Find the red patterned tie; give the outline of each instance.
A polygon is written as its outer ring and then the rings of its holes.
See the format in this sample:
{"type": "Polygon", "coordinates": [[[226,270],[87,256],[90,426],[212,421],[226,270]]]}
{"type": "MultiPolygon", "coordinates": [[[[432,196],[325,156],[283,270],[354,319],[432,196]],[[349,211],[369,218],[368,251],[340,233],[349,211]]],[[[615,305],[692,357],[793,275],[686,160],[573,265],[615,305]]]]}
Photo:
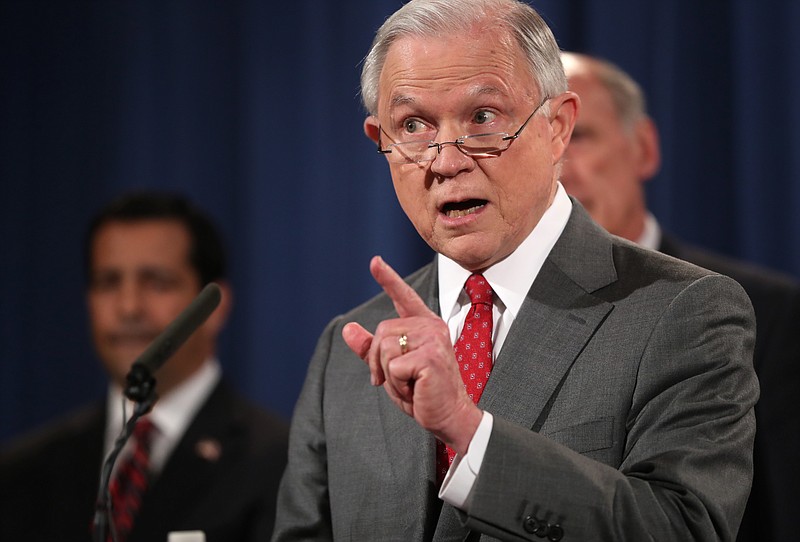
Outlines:
{"type": "MultiPolygon", "coordinates": [[[[481,274],[473,274],[466,280],[465,289],[471,301],[471,307],[466,317],[461,334],[454,346],[455,355],[467,393],[474,402],[478,403],[490,375],[492,367],[493,292],[489,284],[481,274]]],[[[455,455],[454,451],[437,440],[437,479],[440,485],[455,455]]]]}
{"type": "Polygon", "coordinates": [[[116,541],[121,542],[125,541],[133,525],[133,521],[140,506],[142,497],[147,487],[149,470],[149,460],[150,448],[154,427],[151,421],[145,417],[137,422],[133,432],[134,446],[133,452],[119,467],[110,487],[112,506],[113,525],[117,535],[116,541]]]}

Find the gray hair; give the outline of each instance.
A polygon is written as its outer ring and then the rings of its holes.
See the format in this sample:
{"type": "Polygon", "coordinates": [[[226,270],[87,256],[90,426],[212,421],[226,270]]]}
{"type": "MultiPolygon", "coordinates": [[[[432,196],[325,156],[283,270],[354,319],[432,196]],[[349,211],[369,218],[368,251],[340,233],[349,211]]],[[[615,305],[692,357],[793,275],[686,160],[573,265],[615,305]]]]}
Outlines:
{"type": "Polygon", "coordinates": [[[387,19],[377,32],[369,52],[364,60],[361,77],[361,97],[366,110],[373,115],[377,113],[379,79],[389,48],[397,39],[408,36],[421,37],[436,37],[444,34],[457,35],[479,22],[493,21],[514,40],[528,59],[530,70],[542,97],[553,97],[568,90],[557,43],[550,29],[541,17],[532,7],[518,0],[412,0],[387,19]]]}
{"type": "Polygon", "coordinates": [[[576,56],[588,59],[592,71],[609,93],[618,116],[623,125],[628,129],[632,129],[637,121],[648,116],[646,100],[644,93],[641,87],[630,75],[617,65],[605,59],[583,55],[576,56]]]}

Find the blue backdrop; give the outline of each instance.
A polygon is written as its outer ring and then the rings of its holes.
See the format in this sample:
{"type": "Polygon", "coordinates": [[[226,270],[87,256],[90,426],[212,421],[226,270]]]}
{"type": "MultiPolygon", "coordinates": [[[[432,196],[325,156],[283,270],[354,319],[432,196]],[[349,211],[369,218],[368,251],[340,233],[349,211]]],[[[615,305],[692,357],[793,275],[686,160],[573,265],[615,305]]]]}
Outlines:
{"type": "MultiPolygon", "coordinates": [[[[379,24],[401,3],[397,0],[312,1],[55,1],[0,0],[0,175],[4,195],[0,201],[3,248],[0,269],[0,441],[104,392],[104,382],[89,341],[83,295],[82,242],[87,219],[103,203],[129,188],[154,187],[183,191],[216,217],[230,248],[235,309],[223,339],[221,357],[227,374],[251,397],[289,418],[318,334],[329,319],[378,292],[367,270],[370,255],[381,254],[404,274],[432,257],[396,204],[386,164],[362,133],[363,112],[358,97],[359,65],[379,24]]],[[[532,0],[552,27],[562,48],[598,54],[619,63],[643,84],[662,134],[664,167],[647,188],[652,209],[667,228],[690,241],[800,276],[800,116],[800,3],[793,0],[532,0]]]]}

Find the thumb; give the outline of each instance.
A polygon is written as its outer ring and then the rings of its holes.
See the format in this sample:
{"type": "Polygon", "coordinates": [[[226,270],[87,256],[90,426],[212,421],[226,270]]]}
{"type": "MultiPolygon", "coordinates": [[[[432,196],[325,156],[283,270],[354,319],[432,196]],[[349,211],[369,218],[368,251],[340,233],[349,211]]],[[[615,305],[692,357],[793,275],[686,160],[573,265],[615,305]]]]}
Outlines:
{"type": "Polygon", "coordinates": [[[370,333],[360,325],[351,321],[342,328],[342,336],[348,347],[368,365],[370,370],[370,380],[373,385],[380,385],[386,380],[381,366],[378,362],[370,364],[368,356],[374,335],[370,333]]]}
{"type": "Polygon", "coordinates": [[[351,350],[362,359],[366,361],[367,355],[371,346],[373,335],[359,324],[351,322],[344,326],[342,330],[342,338],[351,350]]]}

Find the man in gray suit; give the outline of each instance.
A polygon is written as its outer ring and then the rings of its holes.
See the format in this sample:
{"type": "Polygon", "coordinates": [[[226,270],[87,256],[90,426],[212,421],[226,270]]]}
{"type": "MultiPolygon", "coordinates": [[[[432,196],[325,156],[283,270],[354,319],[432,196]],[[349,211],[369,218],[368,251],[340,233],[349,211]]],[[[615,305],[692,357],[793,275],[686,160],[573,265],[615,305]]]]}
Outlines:
{"type": "Polygon", "coordinates": [[[554,36],[535,10],[516,0],[412,0],[387,20],[377,34],[362,71],[362,94],[368,113],[364,130],[387,158],[398,200],[417,230],[438,254],[432,263],[403,280],[378,256],[369,267],[384,293],[330,323],[318,343],[292,422],[289,461],[280,489],[274,540],[623,540],[734,539],[750,487],[757,383],[751,364],[755,330],[752,307],[740,286],[730,279],[608,235],[558,183],[560,164],[578,113],[579,99],[567,86],[554,36]],[[469,356],[489,354],[478,371],[469,356]]]}

